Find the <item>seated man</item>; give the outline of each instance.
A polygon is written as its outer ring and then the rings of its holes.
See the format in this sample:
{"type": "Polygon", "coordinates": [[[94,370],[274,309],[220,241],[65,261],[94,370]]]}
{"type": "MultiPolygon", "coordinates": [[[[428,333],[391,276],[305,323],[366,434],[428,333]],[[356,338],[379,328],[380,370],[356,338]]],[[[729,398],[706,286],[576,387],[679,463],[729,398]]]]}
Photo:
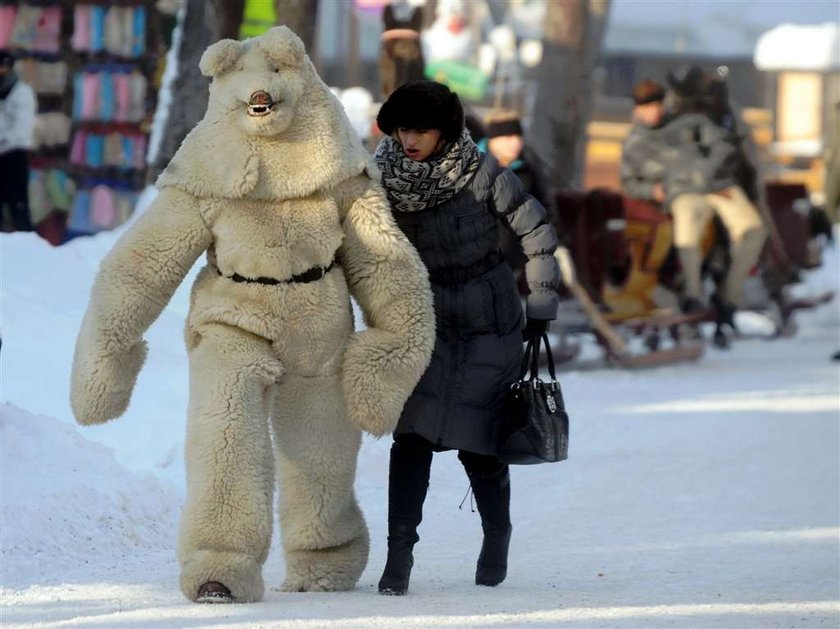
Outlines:
{"type": "Polygon", "coordinates": [[[708,77],[696,66],[679,75],[668,73],[669,92],[666,99],[672,113],[661,129],[662,162],[665,167],[663,180],[665,200],[674,221],[674,241],[685,277],[685,291],[682,306],[687,313],[704,309],[701,287],[702,256],[700,242],[706,226],[716,213],[728,233],[730,243],[730,265],[721,290],[713,297],[721,320],[732,325],[732,314],[742,301],[743,284],[759,257],[766,239],[766,231],[759,213],[738,183],[738,172],[741,162],[737,136],[714,122],[707,114],[708,77]]]}
{"type": "Polygon", "coordinates": [[[665,169],[662,161],[661,126],[664,116],[665,88],[651,80],[646,80],[633,87],[633,125],[623,145],[620,173],[623,191],[627,196],[662,203],[666,198],[663,184],[665,169]]]}

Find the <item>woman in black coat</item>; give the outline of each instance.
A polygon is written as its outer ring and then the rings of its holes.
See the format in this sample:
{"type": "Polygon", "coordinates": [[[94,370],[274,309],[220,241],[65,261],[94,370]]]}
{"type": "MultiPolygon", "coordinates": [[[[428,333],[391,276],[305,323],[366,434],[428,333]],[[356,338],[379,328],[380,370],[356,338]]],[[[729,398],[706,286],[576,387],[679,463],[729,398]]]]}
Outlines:
{"type": "Polygon", "coordinates": [[[498,228],[509,229],[517,236],[528,259],[526,270],[528,282],[526,337],[542,334],[556,314],[558,270],[553,255],[557,244],[554,230],[547,222],[544,208],[526,193],[514,172],[500,167],[492,156],[481,154],[465,129],[463,109],[457,95],[441,84],[431,81],[415,81],[397,88],[383,105],[376,122],[386,136],[377,147],[375,159],[397,223],[417,249],[428,270],[434,295],[436,318],[436,344],[430,365],[406,404],[393,438],[389,473],[388,560],[379,585],[379,593],[401,595],[407,592],[417,534],[428,485],[433,452],[455,449],[467,473],[481,517],[484,539],[475,575],[476,584],[494,586],[505,580],[511,530],[509,469],[496,456],[507,388],[517,379],[522,353],[523,315],[512,270],[499,251],[498,228]]]}

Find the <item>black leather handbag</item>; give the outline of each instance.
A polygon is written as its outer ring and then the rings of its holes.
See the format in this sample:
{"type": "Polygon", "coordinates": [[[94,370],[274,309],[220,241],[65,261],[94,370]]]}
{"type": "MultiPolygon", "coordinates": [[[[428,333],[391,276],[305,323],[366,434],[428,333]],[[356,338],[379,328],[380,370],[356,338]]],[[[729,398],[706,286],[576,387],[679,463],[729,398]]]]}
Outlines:
{"type": "Polygon", "coordinates": [[[510,386],[508,401],[509,405],[506,422],[502,427],[498,459],[507,464],[532,464],[564,461],[568,455],[569,421],[565,408],[560,386],[556,379],[554,361],[546,333],[540,338],[529,340],[524,353],[519,380],[510,386]],[[547,383],[539,379],[539,352],[541,340],[545,346],[549,373],[551,380],[547,383]]]}

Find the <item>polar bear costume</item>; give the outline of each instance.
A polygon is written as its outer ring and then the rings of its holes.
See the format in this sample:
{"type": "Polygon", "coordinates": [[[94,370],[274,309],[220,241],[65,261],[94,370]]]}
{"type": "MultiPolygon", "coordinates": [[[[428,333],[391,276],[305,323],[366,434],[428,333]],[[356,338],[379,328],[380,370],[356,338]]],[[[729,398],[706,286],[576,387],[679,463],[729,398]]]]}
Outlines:
{"type": "Polygon", "coordinates": [[[103,423],[124,413],[147,350],[142,338],[200,255],[207,251],[207,262],[194,283],[185,333],[190,373],[186,450],[187,498],[181,521],[178,550],[182,592],[193,601],[206,582],[223,583],[237,602],[259,601],[265,591],[261,573],[270,545],[275,474],[280,488],[279,515],[287,568],[286,592],[352,589],[366,564],[370,539],[352,489],[362,429],[380,436],[393,431],[404,403],[428,364],[434,341],[434,314],[427,274],[418,255],[393,221],[383,190],[371,177],[370,160],[337,101],[315,72],[300,40],[287,27],[277,27],[252,40],[222,40],[206,49],[199,66],[212,79],[209,104],[203,120],[192,130],[157,183],[160,193],[102,261],[77,342],[72,375],[71,404],[79,424],[103,423]],[[368,329],[354,334],[351,293],[364,310],[368,329]]]}

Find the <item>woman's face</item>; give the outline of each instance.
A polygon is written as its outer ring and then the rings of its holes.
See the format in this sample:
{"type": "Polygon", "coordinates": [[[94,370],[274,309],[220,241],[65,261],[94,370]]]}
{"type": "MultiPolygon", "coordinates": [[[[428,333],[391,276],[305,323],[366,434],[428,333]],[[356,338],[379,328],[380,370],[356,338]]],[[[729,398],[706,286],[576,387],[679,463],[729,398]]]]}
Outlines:
{"type": "Polygon", "coordinates": [[[406,155],[411,159],[415,161],[424,161],[436,153],[442,134],[440,130],[434,129],[410,129],[401,127],[397,129],[397,137],[406,155]]]}

